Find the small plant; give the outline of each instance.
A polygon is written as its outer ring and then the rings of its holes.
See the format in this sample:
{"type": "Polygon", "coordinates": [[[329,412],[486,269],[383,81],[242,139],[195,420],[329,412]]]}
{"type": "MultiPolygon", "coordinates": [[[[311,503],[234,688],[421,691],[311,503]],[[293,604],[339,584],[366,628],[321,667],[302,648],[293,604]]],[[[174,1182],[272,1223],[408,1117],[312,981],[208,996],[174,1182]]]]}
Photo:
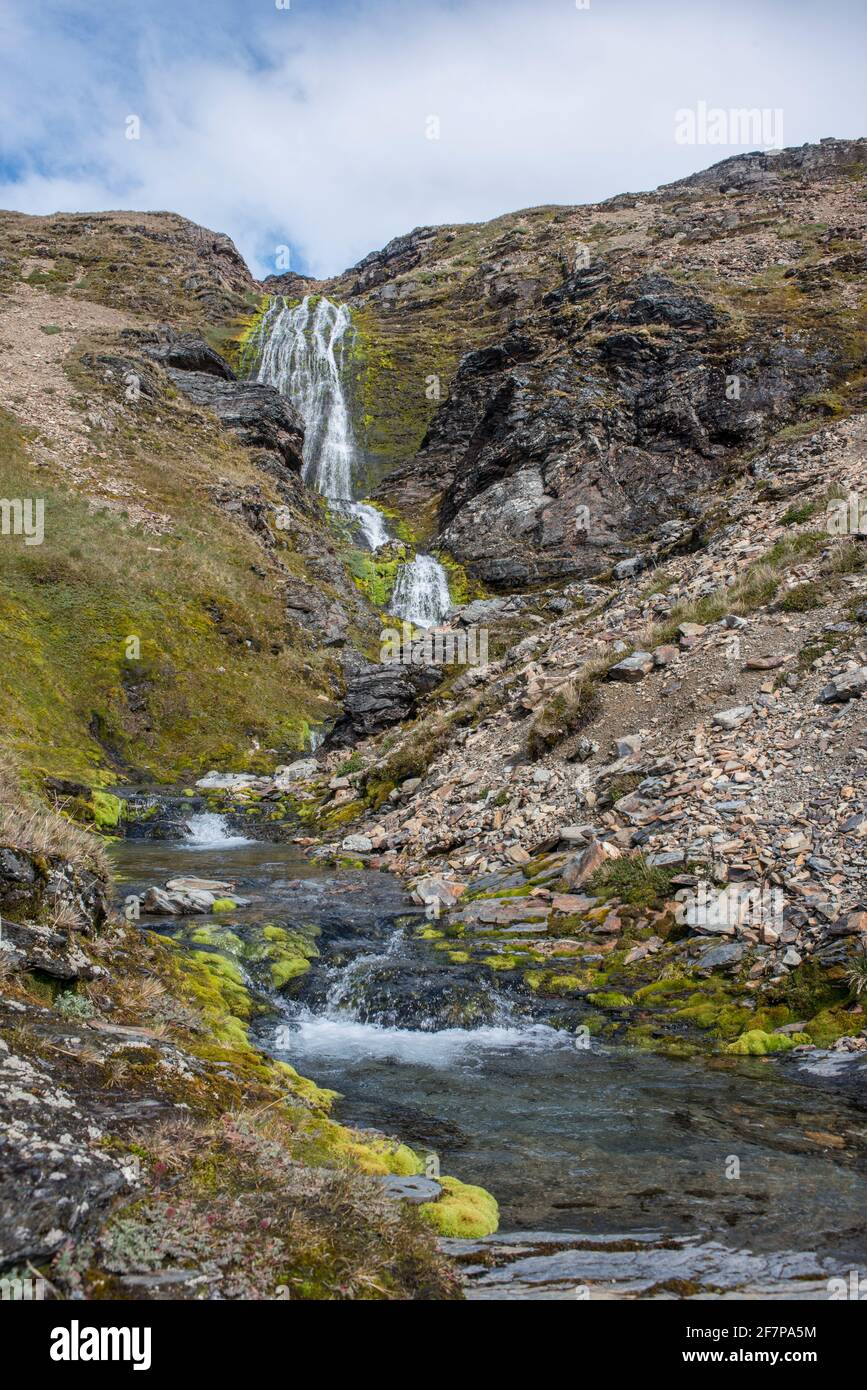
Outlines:
{"type": "Polygon", "coordinates": [[[788,526],[802,524],[811,518],[818,509],[818,503],[814,502],[810,502],[795,506],[790,507],[783,515],[780,519],[782,525],[788,526]]]}
{"type": "Polygon", "coordinates": [[[779,608],[786,612],[805,612],[821,606],[822,600],[822,588],[816,583],[803,583],[786,592],[779,602],[779,608]]]}
{"type": "Polygon", "coordinates": [[[867,951],[862,950],[858,955],[854,957],[851,965],[846,974],[846,978],[857,998],[867,990],[867,951]]]}
{"type": "Polygon", "coordinates": [[[579,732],[589,724],[598,713],[601,705],[600,697],[595,684],[587,680],[577,680],[555,694],[536,714],[528,730],[527,743],[528,756],[537,759],[570,736],[579,732]]]}
{"type": "Polygon", "coordinates": [[[93,1003],[85,996],[75,994],[71,992],[64,992],[59,995],[55,1002],[55,1009],[65,1017],[71,1019],[88,1019],[94,1016],[95,1010],[93,1003]]]}

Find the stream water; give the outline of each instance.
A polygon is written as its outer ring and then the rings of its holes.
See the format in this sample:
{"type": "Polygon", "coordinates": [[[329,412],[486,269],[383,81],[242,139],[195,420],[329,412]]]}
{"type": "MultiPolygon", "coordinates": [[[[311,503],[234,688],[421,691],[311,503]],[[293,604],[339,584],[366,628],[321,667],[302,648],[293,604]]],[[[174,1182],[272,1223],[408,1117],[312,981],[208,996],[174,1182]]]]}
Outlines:
{"type": "MultiPolygon", "coordinates": [[[[250,904],[226,923],[234,928],[274,920],[314,934],[321,954],[294,997],[274,996],[274,1014],[259,1024],[258,1043],[318,1082],[341,1092],[337,1118],[397,1135],[422,1151],[436,1151],[443,1171],[487,1187],[500,1201],[502,1231],[540,1236],[506,1236],[500,1247],[536,1251],[504,1269],[482,1272],[475,1297],[565,1297],[577,1280],[597,1281],[640,1295],[671,1279],[689,1279],[708,1291],[827,1297],[827,1277],[865,1267],[864,1144],[867,1116],[853,1098],[793,1064],[746,1058],[676,1060],[615,1046],[576,1047],[574,1036],[523,1002],[479,981],[466,967],[444,965],[427,945],[413,939],[414,910],[395,879],[374,872],[324,872],[290,845],[248,841],[229,830],[220,816],[193,817],[192,834],[179,841],[126,840],[115,850],[120,893],[185,874],[232,879],[250,904]]],[[[153,927],[172,932],[179,920],[152,920],[153,927]]]]}

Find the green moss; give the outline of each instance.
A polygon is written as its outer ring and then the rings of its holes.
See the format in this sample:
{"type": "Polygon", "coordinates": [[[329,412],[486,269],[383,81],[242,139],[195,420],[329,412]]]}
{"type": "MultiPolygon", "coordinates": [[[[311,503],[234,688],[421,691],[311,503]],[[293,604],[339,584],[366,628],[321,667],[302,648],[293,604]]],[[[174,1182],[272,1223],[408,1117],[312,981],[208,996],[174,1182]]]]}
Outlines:
{"type": "Polygon", "coordinates": [[[418,1209],[422,1219],[444,1237],[478,1239],[496,1232],[499,1222],[499,1209],[495,1198],[483,1188],[466,1184],[454,1178],[445,1176],[440,1179],[444,1194],[436,1201],[420,1205],[418,1209]]]}
{"type": "Polygon", "coordinates": [[[744,1033],[735,1041],[727,1045],[726,1050],[729,1054],[759,1056],[788,1050],[802,1043],[808,1043],[812,1040],[807,1035],[802,1033],[791,1035],[775,1033],[769,1033],[759,1029],[753,1029],[744,1033]]]}
{"type": "Polygon", "coordinates": [[[519,964],[519,960],[517,956],[511,953],[505,953],[497,955],[489,955],[482,958],[483,963],[491,969],[495,971],[508,971],[516,969],[519,964]]]}
{"type": "Polygon", "coordinates": [[[632,1006],[633,1000],[628,996],[622,993],[614,991],[592,993],[587,996],[590,1003],[597,1007],[609,1009],[616,1009],[632,1006]]]}
{"type": "Polygon", "coordinates": [[[223,897],[215,899],[212,905],[212,912],[216,913],[231,912],[237,910],[237,903],[232,899],[228,897],[223,897]]]}

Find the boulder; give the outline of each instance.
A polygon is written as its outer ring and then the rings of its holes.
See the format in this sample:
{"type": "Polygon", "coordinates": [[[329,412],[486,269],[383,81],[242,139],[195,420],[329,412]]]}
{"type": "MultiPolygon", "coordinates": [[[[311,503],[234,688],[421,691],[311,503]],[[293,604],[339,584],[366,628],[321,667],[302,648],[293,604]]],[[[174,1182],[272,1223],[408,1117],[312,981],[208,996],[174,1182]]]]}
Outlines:
{"type": "Polygon", "coordinates": [[[590,879],[598,869],[611,860],[621,856],[621,851],[608,842],[594,839],[586,847],[583,851],[567,860],[563,869],[562,878],[570,888],[580,887],[590,879]]]}
{"type": "Polygon", "coordinates": [[[635,683],[640,681],[654,669],[654,658],[652,654],[640,651],[634,653],[610,668],[607,673],[607,679],[630,683],[635,683]]]}

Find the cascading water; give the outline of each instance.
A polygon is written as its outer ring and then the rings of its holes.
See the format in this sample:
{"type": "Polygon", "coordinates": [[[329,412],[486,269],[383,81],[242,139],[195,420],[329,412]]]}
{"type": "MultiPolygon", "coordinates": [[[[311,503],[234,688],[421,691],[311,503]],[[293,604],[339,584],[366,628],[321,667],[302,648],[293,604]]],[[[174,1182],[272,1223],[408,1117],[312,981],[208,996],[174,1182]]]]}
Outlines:
{"type": "Polygon", "coordinates": [[[230,846],[236,846],[254,843],[245,837],[232,833],[224,815],[212,812],[205,812],[189,816],[185,838],[190,846],[207,850],[230,846]]]}
{"type": "MultiPolygon", "coordinates": [[[[321,296],[313,309],[309,295],[290,308],[284,299],[275,298],[262,320],[255,344],[260,353],[257,380],[272,384],[296,406],[305,424],[303,479],[327,498],[333,509],[353,518],[370,550],[376,551],[391,539],[383,516],[374,506],[357,500],[358,451],[343,383],[345,346],[353,331],[350,310],[321,296]]],[[[430,627],[442,621],[450,606],[447,576],[442,566],[430,555],[418,555],[399,569],[390,612],[419,626],[430,627]]]]}
{"type": "Polygon", "coordinates": [[[443,620],[451,605],[447,579],[444,569],[431,555],[419,554],[400,568],[391,600],[390,610],[394,615],[419,627],[430,628],[443,620]]]}

